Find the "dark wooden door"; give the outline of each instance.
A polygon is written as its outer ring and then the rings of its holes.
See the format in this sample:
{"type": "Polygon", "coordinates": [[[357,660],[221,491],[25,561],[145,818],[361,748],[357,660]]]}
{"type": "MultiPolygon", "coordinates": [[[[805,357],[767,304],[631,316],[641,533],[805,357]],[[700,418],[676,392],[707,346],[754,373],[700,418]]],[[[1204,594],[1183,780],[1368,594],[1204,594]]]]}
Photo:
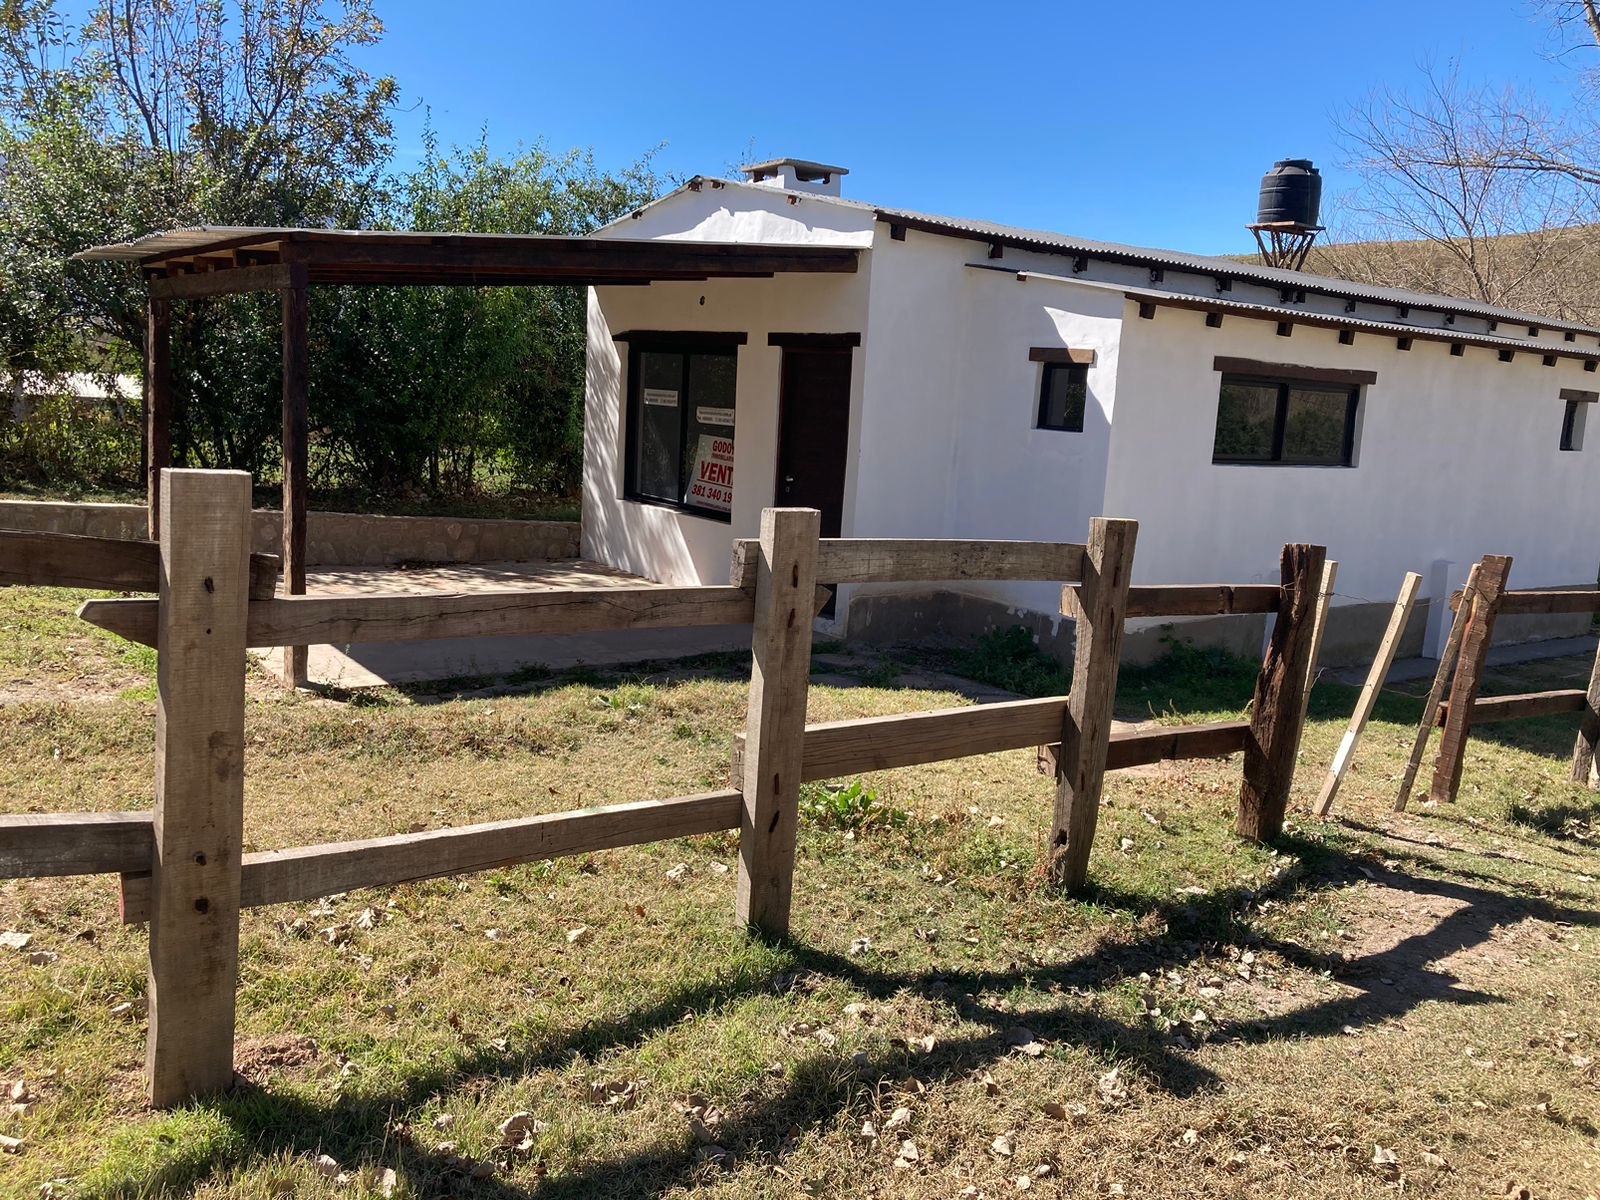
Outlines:
{"type": "Polygon", "coordinates": [[[780,401],[780,424],[775,502],[778,506],[817,508],[821,514],[821,537],[839,537],[841,533],[849,425],[852,353],[849,348],[790,348],[784,349],[780,401]]]}

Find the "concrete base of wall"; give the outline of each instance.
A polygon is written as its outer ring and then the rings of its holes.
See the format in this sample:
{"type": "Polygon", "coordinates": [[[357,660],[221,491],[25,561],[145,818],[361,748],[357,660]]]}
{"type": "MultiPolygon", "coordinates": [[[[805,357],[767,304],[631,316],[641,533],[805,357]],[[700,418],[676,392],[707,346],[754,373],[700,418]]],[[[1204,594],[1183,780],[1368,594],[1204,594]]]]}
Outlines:
{"type": "MultiPolygon", "coordinates": [[[[1031,632],[1042,651],[1067,666],[1072,662],[1074,623],[1062,616],[1015,608],[985,598],[947,591],[912,594],[875,593],[852,598],[847,614],[846,640],[867,645],[885,645],[934,638],[974,639],[991,630],[1022,626],[1031,632]]],[[[1170,640],[1223,649],[1251,660],[1262,655],[1269,624],[1267,615],[1239,615],[1177,620],[1169,623],[1137,621],[1125,633],[1122,661],[1130,665],[1151,663],[1165,655],[1170,640]]],[[[1330,611],[1319,662],[1324,668],[1365,667],[1371,664],[1393,609],[1390,603],[1336,605],[1330,611]]],[[[1502,617],[1496,624],[1495,645],[1581,636],[1591,628],[1591,617],[1580,615],[1502,617]]],[[[1430,601],[1423,600],[1414,607],[1396,657],[1401,660],[1422,656],[1430,601]]]]}
{"type": "MultiPolygon", "coordinates": [[[[547,561],[579,558],[580,525],[570,522],[419,517],[313,512],[307,516],[307,566],[379,566],[413,562],[448,563],[547,561]]],[[[0,528],[136,539],[146,538],[146,511],[143,505],[36,501],[0,501],[0,528]]],[[[282,514],[274,509],[253,512],[252,550],[264,553],[280,553],[282,540],[282,514]]]]}

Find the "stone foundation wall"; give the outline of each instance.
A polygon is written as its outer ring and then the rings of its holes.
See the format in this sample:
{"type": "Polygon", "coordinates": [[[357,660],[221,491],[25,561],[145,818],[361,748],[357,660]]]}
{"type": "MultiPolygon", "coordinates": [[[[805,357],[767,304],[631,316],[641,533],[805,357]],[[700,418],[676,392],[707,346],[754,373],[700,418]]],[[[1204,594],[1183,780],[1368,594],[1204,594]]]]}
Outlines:
{"type": "MultiPolygon", "coordinates": [[[[580,527],[577,522],[565,522],[398,516],[313,512],[307,516],[307,566],[379,566],[407,562],[446,563],[561,560],[579,557],[580,527]]],[[[146,511],[143,505],[36,501],[0,501],[0,527],[140,540],[146,536],[146,511]]],[[[253,512],[252,550],[266,553],[281,553],[282,514],[271,509],[253,512]]]]}

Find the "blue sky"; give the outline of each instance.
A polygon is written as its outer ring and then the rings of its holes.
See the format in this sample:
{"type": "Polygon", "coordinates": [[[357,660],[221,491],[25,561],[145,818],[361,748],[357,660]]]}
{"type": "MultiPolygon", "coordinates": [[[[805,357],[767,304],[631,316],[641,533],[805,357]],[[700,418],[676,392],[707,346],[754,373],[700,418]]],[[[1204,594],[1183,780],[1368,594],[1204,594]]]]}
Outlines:
{"type": "Polygon", "coordinates": [[[1337,5],[1173,2],[988,5],[772,3],[554,5],[523,0],[378,0],[388,34],[366,60],[399,80],[407,108],[398,123],[400,149],[416,154],[425,104],[445,141],[472,141],[483,126],[498,150],[541,137],[553,147],[592,146],[602,166],[617,166],[662,143],[656,165],[676,175],[720,174],[748,155],[809,157],[850,167],[846,194],[882,203],[1002,221],[1133,243],[1212,253],[1247,248],[1259,174],[1278,157],[1311,157],[1325,173],[1325,209],[1352,180],[1341,170],[1333,125],[1340,111],[1381,85],[1413,85],[1421,63],[1459,63],[1463,77],[1526,86],[1558,100],[1570,92],[1579,58],[1556,63],[1549,26],[1525,0],[1347,0],[1337,5]]]}

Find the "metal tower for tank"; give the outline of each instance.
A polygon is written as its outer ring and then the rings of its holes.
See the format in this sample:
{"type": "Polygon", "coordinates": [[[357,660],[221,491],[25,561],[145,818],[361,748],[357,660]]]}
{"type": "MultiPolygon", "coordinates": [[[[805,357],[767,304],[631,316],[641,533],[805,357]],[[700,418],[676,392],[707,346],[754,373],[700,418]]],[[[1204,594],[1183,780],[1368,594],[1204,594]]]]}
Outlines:
{"type": "Polygon", "coordinates": [[[1309,159],[1280,160],[1263,176],[1260,187],[1257,220],[1247,226],[1255,236],[1263,263],[1268,266],[1294,270],[1302,269],[1315,237],[1325,228],[1319,224],[1321,176],[1309,159]]]}

